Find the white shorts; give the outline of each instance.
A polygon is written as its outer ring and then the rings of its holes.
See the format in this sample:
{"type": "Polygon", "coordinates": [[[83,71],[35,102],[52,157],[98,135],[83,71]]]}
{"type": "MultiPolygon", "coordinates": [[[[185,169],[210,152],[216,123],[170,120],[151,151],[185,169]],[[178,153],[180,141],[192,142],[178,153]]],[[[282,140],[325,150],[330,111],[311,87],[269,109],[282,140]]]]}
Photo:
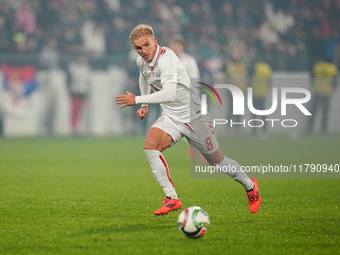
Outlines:
{"type": "Polygon", "coordinates": [[[189,142],[191,147],[198,150],[204,154],[210,154],[214,152],[218,149],[219,145],[212,127],[212,121],[205,115],[200,116],[199,118],[189,123],[184,123],[173,120],[172,118],[166,115],[162,115],[152,126],[158,128],[162,130],[171,136],[173,140],[173,144],[185,137],[189,142]]]}

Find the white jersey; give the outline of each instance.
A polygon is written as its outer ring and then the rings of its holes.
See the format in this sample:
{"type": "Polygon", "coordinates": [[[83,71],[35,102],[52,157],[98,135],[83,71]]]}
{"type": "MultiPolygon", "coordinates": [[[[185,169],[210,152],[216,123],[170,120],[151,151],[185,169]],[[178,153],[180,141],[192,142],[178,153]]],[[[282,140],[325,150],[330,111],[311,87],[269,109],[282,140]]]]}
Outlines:
{"type": "MultiPolygon", "coordinates": [[[[175,120],[183,123],[187,123],[197,118],[201,115],[200,106],[200,101],[197,90],[195,91],[191,89],[190,80],[181,62],[174,52],[170,48],[157,46],[157,50],[153,60],[149,63],[145,61],[139,55],[137,58],[137,65],[140,71],[140,87],[142,96],[147,95],[151,88],[156,92],[163,90],[163,85],[167,83],[172,83],[176,84],[176,93],[174,101],[168,102],[160,103],[164,114],[175,120]],[[147,85],[146,89],[142,88],[147,85]]],[[[142,100],[144,98],[136,96],[136,103],[149,103],[142,100]]]]}

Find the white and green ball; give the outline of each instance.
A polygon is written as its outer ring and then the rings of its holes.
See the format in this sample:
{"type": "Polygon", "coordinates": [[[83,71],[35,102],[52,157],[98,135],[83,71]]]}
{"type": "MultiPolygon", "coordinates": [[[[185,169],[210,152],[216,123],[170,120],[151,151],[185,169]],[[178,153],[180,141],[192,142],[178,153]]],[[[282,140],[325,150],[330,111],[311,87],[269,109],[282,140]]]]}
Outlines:
{"type": "Polygon", "coordinates": [[[198,206],[192,206],[182,211],[178,218],[178,227],[181,232],[186,236],[190,238],[197,238],[201,237],[207,233],[210,222],[209,215],[203,209],[198,206]]]}

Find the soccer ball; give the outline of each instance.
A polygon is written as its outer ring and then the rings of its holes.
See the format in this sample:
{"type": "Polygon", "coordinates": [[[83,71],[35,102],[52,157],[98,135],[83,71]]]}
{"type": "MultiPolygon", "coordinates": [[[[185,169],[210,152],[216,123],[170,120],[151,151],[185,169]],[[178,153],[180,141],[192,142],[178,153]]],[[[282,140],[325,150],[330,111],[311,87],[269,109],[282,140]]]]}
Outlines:
{"type": "Polygon", "coordinates": [[[181,213],[178,218],[178,227],[181,232],[186,236],[190,238],[197,238],[201,237],[206,234],[207,231],[210,224],[210,221],[209,216],[203,209],[198,206],[194,206],[188,208],[181,212],[181,213]]]}

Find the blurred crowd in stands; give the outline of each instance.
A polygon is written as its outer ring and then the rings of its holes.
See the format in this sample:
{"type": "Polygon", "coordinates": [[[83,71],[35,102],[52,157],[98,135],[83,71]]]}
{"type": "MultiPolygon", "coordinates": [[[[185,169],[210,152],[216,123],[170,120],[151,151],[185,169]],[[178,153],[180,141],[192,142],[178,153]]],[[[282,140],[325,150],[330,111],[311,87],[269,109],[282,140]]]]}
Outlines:
{"type": "Polygon", "coordinates": [[[228,59],[231,49],[236,47],[241,51],[243,60],[247,63],[261,60],[266,62],[275,70],[307,70],[316,61],[325,56],[337,64],[340,60],[340,0],[289,0],[285,1],[275,0],[201,0],[195,1],[181,0],[51,0],[0,0],[0,61],[4,62],[10,57],[11,61],[23,60],[40,62],[40,68],[63,68],[68,64],[73,54],[85,54],[90,60],[91,67],[95,69],[106,68],[109,64],[128,65],[134,58],[129,40],[129,32],[137,23],[147,23],[153,26],[161,45],[168,45],[173,34],[182,34],[186,43],[186,51],[197,59],[202,73],[209,72],[214,75],[223,69],[223,65],[228,59]],[[19,57],[11,53],[21,53],[19,57]]]}
{"type": "MultiPolygon", "coordinates": [[[[47,129],[52,129],[53,118],[58,99],[50,100],[58,94],[53,86],[55,69],[67,74],[67,83],[72,100],[71,119],[71,128],[73,133],[77,133],[80,116],[90,92],[91,83],[94,78],[92,71],[103,70],[113,74],[110,79],[121,86],[115,86],[118,94],[123,89],[138,95],[138,72],[135,62],[136,54],[129,40],[130,31],[139,23],[150,24],[154,29],[160,45],[169,47],[174,36],[181,36],[185,51],[197,60],[201,81],[225,79],[245,91],[247,86],[252,86],[256,90],[256,84],[247,84],[246,77],[265,79],[264,83],[270,80],[272,71],[309,71],[314,78],[331,78],[335,81],[340,60],[340,0],[176,0],[0,0],[0,63],[2,70],[7,65],[11,66],[4,82],[8,99],[15,98],[16,94],[12,94],[12,72],[18,72],[15,66],[32,65],[47,73],[43,86],[46,96],[45,114],[50,119],[47,129]]],[[[323,133],[327,130],[327,118],[330,99],[336,82],[326,80],[326,85],[315,84],[316,95],[313,104],[313,115],[321,104],[323,111],[323,133]]],[[[263,105],[270,86],[269,82],[260,86],[258,102],[259,106],[263,105]]],[[[135,110],[128,113],[122,112],[125,119],[135,119],[135,110]]],[[[11,106],[16,111],[18,104],[3,103],[3,108],[11,106]]],[[[9,116],[8,111],[3,110],[2,116],[9,116]]],[[[308,131],[312,132],[314,117],[308,131]]],[[[1,131],[1,108],[0,110],[0,135],[1,131]]]]}

